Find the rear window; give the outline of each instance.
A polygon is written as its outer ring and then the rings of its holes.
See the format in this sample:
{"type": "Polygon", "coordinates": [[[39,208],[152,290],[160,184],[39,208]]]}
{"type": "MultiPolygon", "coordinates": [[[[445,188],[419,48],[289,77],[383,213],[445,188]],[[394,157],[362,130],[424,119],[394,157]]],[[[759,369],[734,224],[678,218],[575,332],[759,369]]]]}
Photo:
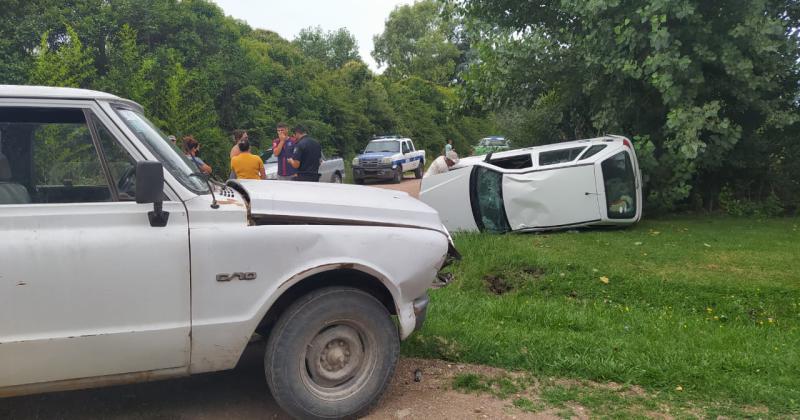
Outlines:
{"type": "Polygon", "coordinates": [[[539,155],[539,165],[544,166],[574,161],[586,147],[577,147],[575,148],[571,148],[542,152],[539,155]]]}
{"type": "Polygon", "coordinates": [[[637,196],[635,176],[631,159],[627,152],[621,152],[601,162],[604,181],[608,217],[612,219],[630,219],[635,217],[637,209],[637,196]]]}

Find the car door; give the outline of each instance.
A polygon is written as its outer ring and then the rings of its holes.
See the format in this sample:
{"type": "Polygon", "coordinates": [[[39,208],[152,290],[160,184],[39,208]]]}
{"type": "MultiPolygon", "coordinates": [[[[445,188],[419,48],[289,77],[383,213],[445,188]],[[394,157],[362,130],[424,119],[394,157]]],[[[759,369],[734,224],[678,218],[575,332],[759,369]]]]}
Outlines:
{"type": "Polygon", "coordinates": [[[601,220],[595,176],[595,170],[592,164],[579,165],[516,173],[506,173],[503,179],[503,198],[510,228],[514,230],[563,227],[601,220]]]}
{"type": "Polygon", "coordinates": [[[94,101],[44,101],[0,100],[0,151],[4,158],[0,166],[1,181],[18,194],[0,194],[0,387],[174,368],[185,368],[189,363],[190,332],[188,220],[185,207],[167,187],[163,209],[170,213],[167,227],[151,227],[147,215],[153,205],[135,203],[134,163],[143,158],[94,101]]]}

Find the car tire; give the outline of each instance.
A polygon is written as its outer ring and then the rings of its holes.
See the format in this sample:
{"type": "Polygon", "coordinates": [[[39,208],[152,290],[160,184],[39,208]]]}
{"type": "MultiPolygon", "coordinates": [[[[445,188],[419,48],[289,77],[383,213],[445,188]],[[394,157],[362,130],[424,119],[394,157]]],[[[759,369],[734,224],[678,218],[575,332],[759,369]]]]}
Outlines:
{"type": "Polygon", "coordinates": [[[364,179],[362,178],[354,178],[354,183],[359,185],[363,185],[364,183],[364,179]]]}
{"type": "Polygon", "coordinates": [[[332,176],[331,181],[333,183],[341,184],[342,182],[342,177],[340,173],[339,172],[335,172],[332,176]]]}
{"type": "Polygon", "coordinates": [[[392,182],[396,184],[401,182],[403,178],[403,171],[402,169],[399,165],[395,170],[395,171],[392,182]]]}
{"type": "Polygon", "coordinates": [[[416,179],[421,179],[423,176],[424,161],[420,160],[418,167],[414,170],[414,174],[416,179]]]}
{"type": "Polygon", "coordinates": [[[375,297],[358,289],[346,287],[331,287],[313,291],[294,302],[281,316],[269,335],[265,355],[265,372],[268,385],[277,403],[292,417],[307,419],[355,418],[365,415],[377,404],[386,390],[393,375],[399,355],[399,336],[397,328],[388,311],[375,297]]]}

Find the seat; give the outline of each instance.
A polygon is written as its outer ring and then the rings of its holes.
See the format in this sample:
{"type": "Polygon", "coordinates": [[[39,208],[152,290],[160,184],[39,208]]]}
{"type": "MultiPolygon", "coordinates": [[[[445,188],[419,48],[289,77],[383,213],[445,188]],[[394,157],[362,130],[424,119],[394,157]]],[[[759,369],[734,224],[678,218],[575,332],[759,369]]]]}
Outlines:
{"type": "Polygon", "coordinates": [[[31,202],[30,196],[26,188],[22,185],[17,183],[11,182],[12,175],[9,162],[5,155],[0,152],[0,205],[7,204],[27,204],[31,202]]]}

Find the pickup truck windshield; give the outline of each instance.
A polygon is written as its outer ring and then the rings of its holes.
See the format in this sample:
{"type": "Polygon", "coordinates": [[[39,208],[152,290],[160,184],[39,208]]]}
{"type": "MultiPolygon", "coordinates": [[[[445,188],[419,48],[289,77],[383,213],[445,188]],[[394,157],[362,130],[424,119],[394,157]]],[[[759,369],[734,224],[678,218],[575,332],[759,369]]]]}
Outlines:
{"type": "Polygon", "coordinates": [[[390,140],[388,141],[373,141],[368,144],[364,151],[365,153],[370,152],[400,152],[400,141],[390,140]]]}
{"type": "Polygon", "coordinates": [[[137,137],[155,156],[174,177],[185,186],[194,192],[200,194],[209,193],[208,186],[202,177],[196,176],[197,172],[195,165],[172,145],[163,133],[143,116],[137,112],[126,108],[115,108],[115,110],[128,127],[137,137]]]}

